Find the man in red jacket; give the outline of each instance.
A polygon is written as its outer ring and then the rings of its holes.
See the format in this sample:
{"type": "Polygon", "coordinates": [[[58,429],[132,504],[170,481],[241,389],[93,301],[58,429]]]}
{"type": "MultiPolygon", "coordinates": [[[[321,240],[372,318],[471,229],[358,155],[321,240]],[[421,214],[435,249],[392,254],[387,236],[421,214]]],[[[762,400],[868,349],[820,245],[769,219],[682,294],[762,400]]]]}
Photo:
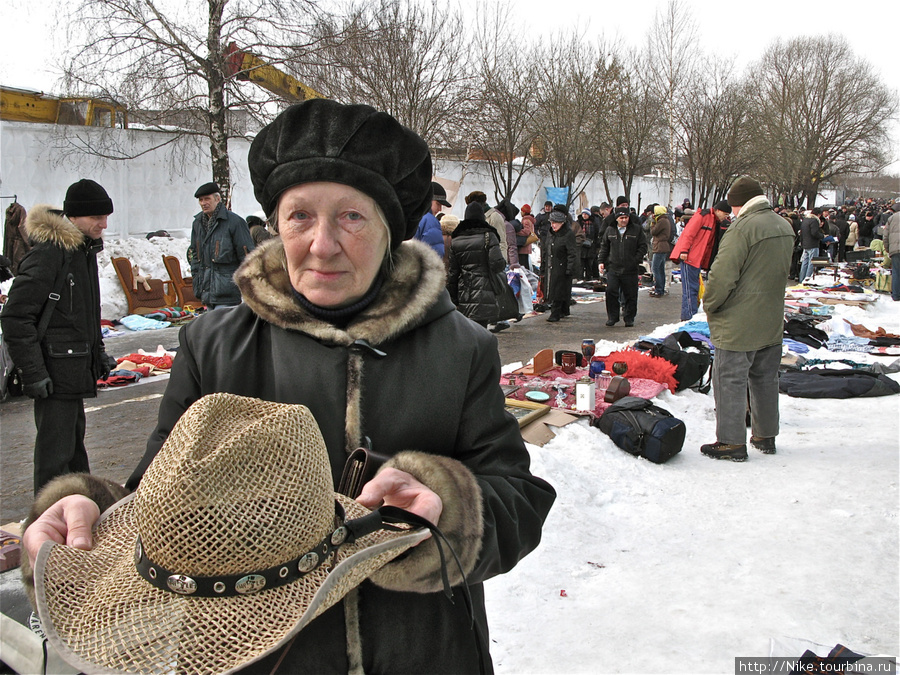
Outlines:
{"type": "Polygon", "coordinates": [[[681,320],[688,320],[699,310],[699,285],[701,269],[709,269],[715,257],[719,241],[730,221],[731,208],[727,201],[723,200],[716,203],[713,208],[700,210],[690,219],[676,243],[671,255],[673,261],[680,262],[681,268],[682,298],[681,320]]]}

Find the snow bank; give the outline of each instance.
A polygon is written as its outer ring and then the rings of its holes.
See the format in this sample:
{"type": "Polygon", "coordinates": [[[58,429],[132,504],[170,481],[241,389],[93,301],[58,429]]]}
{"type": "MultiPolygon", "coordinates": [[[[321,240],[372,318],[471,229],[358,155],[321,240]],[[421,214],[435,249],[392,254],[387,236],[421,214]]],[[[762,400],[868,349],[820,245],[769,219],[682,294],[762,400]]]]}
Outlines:
{"type": "MultiPolygon", "coordinates": [[[[799,638],[830,646],[839,642],[864,654],[898,654],[898,546],[898,476],[900,396],[843,400],[780,399],[781,423],[777,455],[766,456],[751,448],[747,463],[713,460],[698,453],[700,444],[715,441],[714,397],[688,391],[660,396],[657,401],[687,423],[687,438],[682,452],[662,466],[628,455],[583,420],[565,427],[544,447],[529,446],[535,473],[553,483],[559,496],[545,526],[542,545],[510,572],[485,584],[493,655],[497,673],[733,673],[736,656],[769,656],[773,644],[799,638]]],[[[837,306],[836,316],[900,334],[900,311],[883,295],[873,310],[837,306]]],[[[893,358],[812,350],[808,357],[852,358],[862,362],[891,362],[893,358]]],[[[654,330],[656,337],[670,333],[675,324],[654,330]]]]}
{"type": "Polygon", "coordinates": [[[187,262],[186,252],[189,244],[189,238],[177,238],[155,237],[153,239],[137,238],[104,239],[104,249],[98,256],[101,304],[101,315],[103,319],[118,320],[127,314],[127,300],[110,259],[114,257],[127,257],[132,263],[138,265],[142,274],[158,279],[170,280],[163,262],[163,255],[171,255],[179,258],[183,276],[190,276],[190,268],[187,262]]]}

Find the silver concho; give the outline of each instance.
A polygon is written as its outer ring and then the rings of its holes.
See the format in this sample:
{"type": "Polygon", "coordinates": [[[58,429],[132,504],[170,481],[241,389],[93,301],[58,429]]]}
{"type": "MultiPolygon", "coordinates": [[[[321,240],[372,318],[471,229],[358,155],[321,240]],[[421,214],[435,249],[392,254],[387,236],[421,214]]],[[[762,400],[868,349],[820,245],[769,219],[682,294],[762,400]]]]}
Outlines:
{"type": "Polygon", "coordinates": [[[319,563],[319,555],[315,552],[309,552],[300,558],[298,562],[298,571],[302,573],[306,573],[314,569],[319,563]]]}
{"type": "Polygon", "coordinates": [[[174,592],[183,595],[189,595],[195,593],[197,590],[197,583],[191,578],[184,575],[172,575],[167,578],[166,582],[169,589],[174,592]]]}
{"type": "Polygon", "coordinates": [[[248,594],[257,592],[263,589],[266,585],[266,580],[264,576],[254,574],[250,574],[239,579],[235,585],[235,590],[241,594],[248,594]]]}
{"type": "Polygon", "coordinates": [[[143,554],[142,543],[139,537],[136,542],[135,554],[135,564],[139,564],[143,558],[143,554]]]}
{"type": "Polygon", "coordinates": [[[333,531],[330,540],[332,545],[338,546],[344,543],[348,536],[349,532],[345,526],[342,526],[333,531]]]}

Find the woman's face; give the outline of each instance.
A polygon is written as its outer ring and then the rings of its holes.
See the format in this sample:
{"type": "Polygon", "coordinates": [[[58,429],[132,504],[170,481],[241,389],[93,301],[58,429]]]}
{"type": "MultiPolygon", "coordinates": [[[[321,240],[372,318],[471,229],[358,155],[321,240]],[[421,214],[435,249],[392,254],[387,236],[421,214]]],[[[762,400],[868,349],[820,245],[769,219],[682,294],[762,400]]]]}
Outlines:
{"type": "Polygon", "coordinates": [[[388,239],[386,227],[377,213],[375,203],[370,197],[352,187],[330,182],[317,182],[292,186],[281,195],[277,209],[278,224],[285,252],[288,273],[293,287],[312,303],[323,307],[338,308],[350,305],[362,298],[374,282],[387,251],[388,239]]]}

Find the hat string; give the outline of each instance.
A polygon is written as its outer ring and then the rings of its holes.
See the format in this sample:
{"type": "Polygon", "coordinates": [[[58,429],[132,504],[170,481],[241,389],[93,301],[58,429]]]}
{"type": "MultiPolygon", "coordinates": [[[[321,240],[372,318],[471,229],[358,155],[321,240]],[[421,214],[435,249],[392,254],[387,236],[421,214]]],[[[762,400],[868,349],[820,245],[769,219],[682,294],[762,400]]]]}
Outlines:
{"type": "Polygon", "coordinates": [[[426,519],[398,507],[383,506],[372,513],[379,513],[386,529],[397,529],[390,523],[400,523],[428,529],[433,535],[439,554],[441,566],[441,576],[445,595],[453,604],[453,594],[449,579],[443,544],[450,551],[462,578],[461,586],[470,622],[470,627],[474,626],[474,614],[473,605],[465,573],[457,554],[443,533],[436,526],[426,519]]]}
{"type": "MultiPolygon", "coordinates": [[[[235,597],[285,585],[297,581],[318,568],[343,545],[350,544],[363,537],[382,529],[397,531],[404,529],[383,523],[381,514],[376,510],[361,518],[345,521],[345,512],[340,503],[335,501],[336,516],[340,525],[330,533],[315,547],[290,561],[262,570],[233,575],[211,576],[191,576],[167,570],[150,559],[144,551],[140,535],[137,539],[135,551],[135,564],[139,575],[156,588],[180,595],[200,597],[235,597]]],[[[391,523],[406,522],[393,516],[391,523]]],[[[425,526],[410,521],[410,525],[425,526]]]]}

